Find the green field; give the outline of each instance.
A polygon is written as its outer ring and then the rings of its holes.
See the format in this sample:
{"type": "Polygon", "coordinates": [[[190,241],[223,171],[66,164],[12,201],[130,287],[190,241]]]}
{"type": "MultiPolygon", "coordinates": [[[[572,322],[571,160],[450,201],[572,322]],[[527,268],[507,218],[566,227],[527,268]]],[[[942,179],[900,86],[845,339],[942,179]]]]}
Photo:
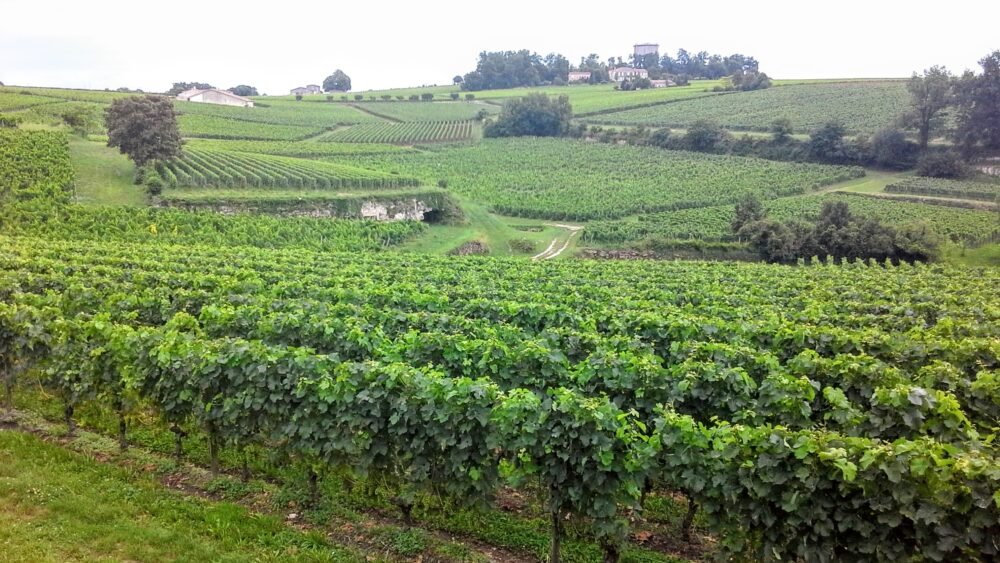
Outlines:
{"type": "MultiPolygon", "coordinates": [[[[817,197],[799,197],[783,198],[764,203],[769,216],[780,221],[798,220],[811,221],[815,219],[825,202],[846,202],[854,214],[887,222],[895,226],[914,224],[928,225],[941,236],[954,241],[976,242],[988,239],[1000,231],[1000,218],[995,212],[904,202],[844,193],[832,193],[817,197]]],[[[734,206],[728,205],[651,214],[614,221],[601,221],[590,223],[584,233],[584,241],[602,244],[615,244],[638,241],[653,236],[668,239],[695,239],[709,241],[730,241],[736,239],[729,227],[734,214],[734,206]]]]}
{"type": "Polygon", "coordinates": [[[707,206],[733,202],[746,193],[754,193],[765,199],[806,192],[816,187],[856,177],[863,173],[860,169],[809,164],[790,163],[625,146],[617,146],[560,139],[519,139],[486,139],[479,145],[403,155],[361,157],[336,161],[419,178],[431,186],[444,179],[448,188],[503,215],[554,219],[583,220],[618,217],[638,213],[707,206]]]}
{"type": "Polygon", "coordinates": [[[63,133],[44,131],[24,131],[0,128],[0,205],[6,200],[49,199],[66,201],[73,194],[74,174],[68,151],[68,140],[63,133]]]}
{"type": "Polygon", "coordinates": [[[134,94],[97,90],[89,90],[58,88],[26,87],[11,86],[0,87],[0,94],[15,93],[30,93],[32,95],[44,98],[49,98],[49,101],[62,100],[93,102],[103,104],[110,104],[113,100],[134,95],[134,94]]]}
{"type": "Polygon", "coordinates": [[[617,112],[591,117],[588,121],[605,124],[685,127],[699,120],[712,120],[730,129],[765,131],[777,119],[788,118],[796,132],[809,132],[830,121],[840,121],[851,134],[871,134],[881,128],[892,126],[907,107],[908,95],[903,81],[859,82],[789,85],[751,92],[743,92],[617,112]]]}
{"type": "Polygon", "coordinates": [[[326,128],[342,125],[383,121],[382,119],[343,104],[310,104],[276,101],[250,108],[236,107],[194,102],[174,101],[175,110],[182,115],[206,116],[238,121],[246,121],[270,125],[299,126],[313,128],[326,128]]]}
{"type": "Polygon", "coordinates": [[[315,136],[324,130],[319,126],[312,127],[300,126],[267,124],[250,121],[238,121],[223,117],[187,114],[178,116],[178,122],[181,134],[185,137],[199,137],[213,139],[252,140],[268,140],[285,141],[300,140],[315,136]]]}
{"type": "Polygon", "coordinates": [[[466,141],[481,137],[481,127],[477,121],[450,121],[448,122],[421,122],[364,124],[338,129],[315,138],[320,142],[410,144],[466,141]]]}

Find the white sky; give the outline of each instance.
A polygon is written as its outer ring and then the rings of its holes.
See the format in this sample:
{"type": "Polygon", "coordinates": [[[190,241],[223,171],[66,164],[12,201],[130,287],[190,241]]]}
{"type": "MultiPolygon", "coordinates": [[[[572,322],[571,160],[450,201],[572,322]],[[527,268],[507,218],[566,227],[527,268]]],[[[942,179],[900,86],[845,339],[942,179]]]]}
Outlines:
{"type": "Polygon", "coordinates": [[[539,0],[462,1],[452,0],[265,0],[147,2],[141,0],[0,0],[0,80],[6,84],[112,89],[121,86],[163,92],[175,81],[205,81],[223,89],[239,84],[255,85],[262,93],[285,94],[292,87],[319,82],[338,67],[350,74],[355,90],[451,83],[452,76],[473,70],[479,51],[528,48],[542,54],[559,51],[574,63],[587,53],[627,57],[634,42],[659,42],[662,52],[674,53],[678,47],[724,54],[739,52],[757,57],[764,72],[779,78],[895,77],[939,63],[958,73],[1000,46],[1000,0],[843,0],[836,2],[777,0],[740,1],[712,0],[685,2],[634,0],[617,4],[590,0],[560,3],[539,0]]]}

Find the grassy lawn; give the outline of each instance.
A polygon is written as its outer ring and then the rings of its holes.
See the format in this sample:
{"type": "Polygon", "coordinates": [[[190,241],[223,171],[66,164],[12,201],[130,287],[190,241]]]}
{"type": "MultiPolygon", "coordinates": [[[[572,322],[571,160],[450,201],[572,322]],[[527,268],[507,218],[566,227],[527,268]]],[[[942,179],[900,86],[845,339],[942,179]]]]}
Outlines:
{"type": "Polygon", "coordinates": [[[166,561],[358,561],[351,552],[328,544],[321,535],[299,533],[275,518],[251,514],[234,504],[204,501],[172,492],[139,473],[99,463],[21,432],[0,431],[0,552],[4,561],[94,561],[103,560],[166,561]]]}
{"type": "Polygon", "coordinates": [[[134,165],[116,149],[105,146],[104,142],[89,141],[76,137],[70,137],[70,154],[76,177],[76,188],[78,201],[85,204],[142,206],[147,204],[146,196],[142,187],[133,184],[134,165]]]}
{"type": "Polygon", "coordinates": [[[891,172],[867,169],[865,177],[834,185],[823,191],[840,191],[866,193],[880,193],[884,192],[886,186],[898,180],[902,177],[912,174],[912,172],[891,172]]]}

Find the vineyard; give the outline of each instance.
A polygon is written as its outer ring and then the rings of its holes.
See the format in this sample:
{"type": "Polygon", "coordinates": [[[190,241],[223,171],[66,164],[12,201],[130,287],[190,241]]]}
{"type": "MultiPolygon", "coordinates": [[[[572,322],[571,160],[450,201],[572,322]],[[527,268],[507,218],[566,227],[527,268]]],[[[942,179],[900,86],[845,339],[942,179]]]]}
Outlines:
{"type": "Polygon", "coordinates": [[[63,88],[17,87],[0,87],[0,96],[8,94],[25,94],[45,99],[49,102],[60,100],[71,101],[91,102],[103,104],[109,104],[116,99],[130,96],[134,94],[98,90],[87,90],[63,88]]]}
{"type": "Polygon", "coordinates": [[[385,219],[399,220],[395,216],[400,213],[399,219],[409,218],[416,221],[418,213],[426,219],[429,212],[436,211],[431,217],[454,219],[460,216],[459,207],[446,191],[435,188],[415,188],[406,190],[383,190],[358,193],[334,193],[323,191],[241,190],[221,190],[185,189],[171,190],[160,197],[160,205],[191,210],[203,209],[230,214],[238,212],[263,213],[288,217],[321,217],[362,218],[366,207],[380,205],[386,209],[385,219]]]}
{"type": "Polygon", "coordinates": [[[48,99],[43,97],[9,91],[0,90],[0,111],[7,111],[24,109],[38,105],[54,103],[57,100],[48,99]]]}
{"type": "Polygon", "coordinates": [[[629,554],[629,526],[651,495],[686,496],[720,540],[720,555],[750,559],[827,560],[987,560],[996,558],[1000,533],[1000,474],[993,436],[1000,421],[1000,307],[997,270],[958,271],[944,266],[821,265],[808,268],[740,264],[582,262],[548,263],[385,254],[371,255],[184,247],[8,238],[0,246],[0,344],[5,388],[40,385],[63,406],[67,423],[85,405],[95,404],[120,418],[123,442],[140,411],[173,429],[182,452],[187,431],[206,439],[213,468],[223,451],[285,453],[317,472],[348,471],[361,483],[368,476],[393,489],[404,519],[418,496],[433,496],[437,507],[489,502],[501,486],[527,482],[527,494],[547,497],[553,537],[565,536],[567,524],[602,547],[607,561],[629,554]]]}
{"type": "Polygon", "coordinates": [[[343,104],[307,104],[270,101],[252,108],[237,107],[194,102],[174,101],[175,109],[180,115],[210,117],[280,126],[298,126],[319,129],[342,125],[383,121],[381,119],[343,104]]]}
{"type": "Polygon", "coordinates": [[[766,131],[778,119],[789,118],[796,133],[807,133],[831,121],[840,121],[851,134],[871,134],[882,128],[891,126],[907,106],[908,95],[903,81],[886,82],[855,82],[780,86],[757,91],[715,96],[611,113],[590,118],[590,122],[607,124],[686,127],[699,120],[712,120],[729,129],[766,131]]]}
{"type": "MultiPolygon", "coordinates": [[[[973,243],[986,240],[1000,231],[1000,219],[992,212],[887,200],[844,193],[824,195],[820,197],[796,197],[779,199],[764,203],[769,216],[780,221],[800,220],[811,221],[817,218],[824,202],[838,201],[847,203],[854,215],[878,219],[895,225],[918,224],[927,225],[940,235],[955,241],[973,243]]],[[[669,239],[696,239],[710,241],[736,240],[729,227],[734,215],[734,206],[726,205],[651,214],[621,220],[592,222],[584,232],[584,240],[604,244],[612,244],[636,241],[654,236],[669,239]]]]}
{"type": "Polygon", "coordinates": [[[329,189],[351,188],[386,189],[420,185],[418,180],[338,164],[286,157],[203,149],[186,149],[180,157],[165,163],[157,164],[156,171],[168,187],[234,187],[257,188],[267,187],[282,188],[329,189]]]}
{"type": "Polygon", "coordinates": [[[408,144],[463,141],[478,138],[482,132],[478,123],[473,121],[456,121],[454,122],[423,122],[364,124],[336,130],[320,136],[316,140],[322,142],[408,144]]]}
{"type": "Polygon", "coordinates": [[[500,108],[495,105],[482,103],[458,102],[363,102],[354,105],[367,112],[381,116],[394,121],[403,122],[449,122],[468,121],[476,118],[481,111],[485,111],[490,114],[497,114],[500,108]]]}
{"type": "Polygon", "coordinates": [[[911,194],[962,199],[972,199],[986,201],[996,201],[1000,194],[1000,182],[982,182],[919,177],[909,177],[902,180],[886,186],[885,191],[895,193],[911,194]]]}
{"type": "Polygon", "coordinates": [[[619,146],[554,139],[519,138],[515,139],[488,139],[475,146],[400,155],[351,158],[343,162],[419,178],[431,186],[443,179],[452,190],[488,205],[498,213],[525,217],[574,220],[586,220],[621,217],[625,215],[732,203],[748,192],[765,199],[807,192],[816,187],[863,176],[862,169],[662,150],[644,147],[619,146]]]}
{"type": "Polygon", "coordinates": [[[212,139],[254,140],[291,141],[305,139],[319,134],[323,128],[319,126],[308,127],[302,126],[265,124],[257,122],[233,120],[225,117],[189,114],[185,114],[178,117],[178,123],[181,134],[185,137],[199,137],[212,139]]]}
{"type": "Polygon", "coordinates": [[[189,139],[185,146],[189,148],[228,151],[247,152],[252,153],[304,158],[318,158],[340,156],[349,156],[404,152],[411,149],[389,144],[368,144],[300,141],[296,142],[284,141],[252,141],[201,139],[189,139]]]}
{"type": "Polygon", "coordinates": [[[320,251],[375,251],[400,244],[425,231],[427,225],[417,222],[383,222],[301,217],[287,218],[245,214],[225,215],[212,212],[194,212],[148,207],[134,207],[55,205],[43,202],[28,202],[17,205],[0,206],[0,233],[5,235],[87,241],[197,245],[209,245],[222,249],[233,247],[252,247],[278,249],[304,248],[320,251]]]}
{"type": "Polygon", "coordinates": [[[73,172],[68,153],[68,142],[64,134],[41,131],[26,131],[0,128],[0,205],[6,200],[20,200],[40,198],[50,200],[68,201],[73,192],[73,172]]]}

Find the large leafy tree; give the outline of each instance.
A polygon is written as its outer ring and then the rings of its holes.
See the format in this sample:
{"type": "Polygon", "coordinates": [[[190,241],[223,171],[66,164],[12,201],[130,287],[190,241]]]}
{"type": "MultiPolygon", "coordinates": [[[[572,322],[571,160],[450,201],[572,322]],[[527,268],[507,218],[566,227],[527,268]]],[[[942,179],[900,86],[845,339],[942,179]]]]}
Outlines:
{"type": "Polygon", "coordinates": [[[561,96],[554,99],[542,93],[533,93],[525,97],[506,102],[497,121],[488,125],[483,133],[489,137],[528,136],[562,136],[568,134],[572,115],[572,109],[567,96],[561,96]]]}
{"type": "Polygon", "coordinates": [[[115,100],[107,110],[105,118],[109,147],[117,147],[138,165],[141,166],[155,160],[166,160],[179,156],[181,149],[181,140],[172,99],[160,96],[135,96],[115,100]]]}
{"type": "Polygon", "coordinates": [[[350,91],[352,88],[351,78],[346,73],[340,69],[337,69],[334,73],[325,78],[323,82],[323,88],[325,92],[331,92],[335,91],[344,92],[350,91]]]}
{"type": "Polygon", "coordinates": [[[925,149],[929,141],[930,135],[933,129],[940,127],[944,116],[944,111],[952,101],[952,86],[953,76],[943,67],[935,66],[924,71],[923,75],[913,74],[907,85],[907,89],[911,96],[910,109],[904,116],[904,125],[917,130],[920,148],[925,149]]]}
{"type": "Polygon", "coordinates": [[[229,89],[231,93],[241,96],[259,96],[258,91],[255,87],[247,85],[239,85],[229,89]]]}
{"type": "Polygon", "coordinates": [[[175,96],[187,90],[194,89],[211,89],[215,87],[208,83],[188,82],[177,82],[172,84],[172,88],[165,93],[170,96],[175,96]]]}
{"type": "Polygon", "coordinates": [[[967,155],[981,149],[992,150],[1000,149],[1000,49],[992,53],[980,61],[983,72],[977,75],[968,70],[956,84],[957,114],[957,125],[955,135],[955,140],[967,155]]]}

